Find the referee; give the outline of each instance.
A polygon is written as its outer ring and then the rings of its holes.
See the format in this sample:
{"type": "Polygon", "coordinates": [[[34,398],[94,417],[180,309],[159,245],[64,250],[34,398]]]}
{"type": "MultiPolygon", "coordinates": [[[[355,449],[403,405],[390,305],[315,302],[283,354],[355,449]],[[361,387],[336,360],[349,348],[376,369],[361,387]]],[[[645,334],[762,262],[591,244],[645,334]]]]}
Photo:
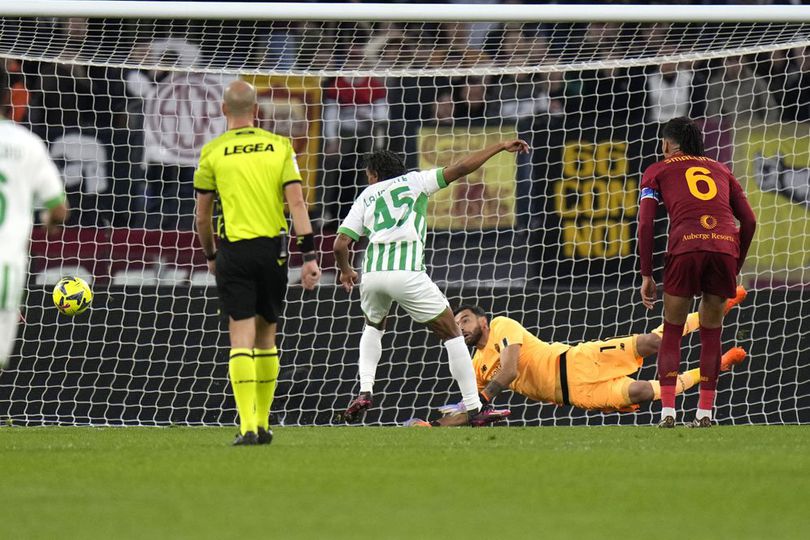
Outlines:
{"type": "Polygon", "coordinates": [[[315,288],[320,276],[309,217],[301,186],[302,180],[290,139],[253,126],[257,112],[256,89],[246,81],[238,80],[229,84],[224,94],[222,109],[227,119],[227,131],[204,146],[193,184],[197,193],[196,216],[197,233],[210,270],[215,276],[223,311],[229,318],[230,353],[229,373],[240,420],[240,430],[233,445],[270,444],[273,432],[269,429],[269,415],[279,371],[279,356],[275,341],[277,322],[282,313],[287,283],[287,265],[285,199],[289,206],[298,246],[303,254],[302,285],[309,290],[315,288]],[[219,250],[215,246],[212,220],[215,197],[219,198],[221,213],[218,224],[219,250]]]}

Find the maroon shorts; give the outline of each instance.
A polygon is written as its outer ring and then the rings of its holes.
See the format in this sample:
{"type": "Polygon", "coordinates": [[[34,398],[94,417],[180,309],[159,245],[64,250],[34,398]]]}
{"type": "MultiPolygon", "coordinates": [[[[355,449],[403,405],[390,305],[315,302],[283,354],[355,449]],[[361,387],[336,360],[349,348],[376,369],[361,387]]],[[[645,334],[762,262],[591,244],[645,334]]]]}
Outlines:
{"type": "Polygon", "coordinates": [[[667,257],[663,280],[664,292],[670,295],[680,297],[692,297],[707,293],[726,298],[734,298],[736,291],[737,259],[731,255],[713,252],[697,251],[667,257]]]}

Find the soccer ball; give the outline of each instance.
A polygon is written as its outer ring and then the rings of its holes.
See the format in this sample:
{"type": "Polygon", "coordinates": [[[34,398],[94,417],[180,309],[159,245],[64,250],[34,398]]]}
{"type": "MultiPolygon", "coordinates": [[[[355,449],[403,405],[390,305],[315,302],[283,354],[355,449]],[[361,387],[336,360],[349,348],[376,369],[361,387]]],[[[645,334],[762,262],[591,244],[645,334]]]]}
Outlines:
{"type": "Polygon", "coordinates": [[[53,290],[53,301],[58,310],[64,315],[73,316],[84,312],[91,304],[93,297],[93,293],[90,287],[86,281],[78,277],[62,278],[56,285],[53,290]]]}

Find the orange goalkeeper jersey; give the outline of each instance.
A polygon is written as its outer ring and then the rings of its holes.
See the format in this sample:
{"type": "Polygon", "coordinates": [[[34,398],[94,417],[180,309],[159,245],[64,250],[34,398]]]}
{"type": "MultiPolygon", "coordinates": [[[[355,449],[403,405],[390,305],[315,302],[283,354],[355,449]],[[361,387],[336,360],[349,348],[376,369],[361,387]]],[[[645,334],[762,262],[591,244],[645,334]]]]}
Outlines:
{"type": "Polygon", "coordinates": [[[500,352],[508,345],[517,344],[521,345],[518,363],[518,375],[509,387],[514,391],[536,401],[554,402],[558,368],[557,359],[561,353],[570,349],[569,345],[558,343],[546,343],[536,337],[515,320],[503,316],[493,318],[490,323],[490,332],[486,346],[480,350],[476,349],[473,359],[479,389],[483,388],[500,370],[500,352]]]}

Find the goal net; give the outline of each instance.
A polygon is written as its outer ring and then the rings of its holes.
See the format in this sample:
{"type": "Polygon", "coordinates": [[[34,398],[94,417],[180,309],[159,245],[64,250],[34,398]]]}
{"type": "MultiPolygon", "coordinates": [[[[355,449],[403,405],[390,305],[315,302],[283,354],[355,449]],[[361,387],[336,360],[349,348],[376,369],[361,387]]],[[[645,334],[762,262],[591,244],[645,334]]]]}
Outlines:
{"type": "MultiPolygon", "coordinates": [[[[272,414],[274,424],[330,424],[357,391],[358,343],[363,324],[358,293],[339,289],[331,250],[337,225],[365,183],[360,155],[384,147],[403,154],[409,169],[441,167],[495,141],[520,137],[530,144],[529,156],[502,155],[430,199],[426,268],[452,304],[477,303],[493,316],[509,315],[545,341],[577,342],[650,331],[663,322],[661,305],[647,312],[639,304],[635,228],[641,172],[660,157],[658,126],[677,115],[695,117],[705,132],[708,154],[731,167],[743,186],[760,221],[741,279],[750,296],[727,316],[722,345],[745,347],[748,360],[720,378],[716,417],[722,424],[810,422],[810,120],[810,25],[778,18],[762,22],[582,22],[584,15],[544,17],[545,6],[388,6],[378,19],[361,23],[364,5],[310,6],[307,15],[259,15],[231,20],[239,4],[219,3],[222,13],[203,20],[185,20],[160,2],[133,2],[128,13],[56,12],[59,2],[32,2],[52,9],[0,18],[0,55],[12,82],[5,115],[43,137],[62,174],[73,213],[62,235],[48,238],[39,226],[34,230],[19,335],[9,368],[0,375],[0,416],[15,424],[230,425],[236,417],[227,376],[227,333],[219,316],[214,283],[194,237],[192,177],[202,144],[226,129],[219,107],[225,83],[240,76],[259,88],[259,125],[293,139],[320,248],[323,279],[317,291],[307,293],[297,284],[301,259],[292,247],[288,301],[279,332],[282,367],[272,414]],[[59,316],[50,299],[51,286],[64,274],[85,277],[96,291],[93,308],[75,319],[59,316]],[[442,22],[438,12],[461,21],[492,7],[492,20],[442,22]]],[[[435,407],[460,400],[439,341],[397,309],[391,313],[368,424],[395,424],[411,417],[436,416],[435,407]]],[[[586,411],[532,402],[507,392],[498,402],[513,409],[510,425],[650,424],[657,404],[624,414],[586,411]]],[[[698,338],[684,339],[682,370],[698,367],[698,338]]],[[[656,277],[660,278],[667,222],[657,220],[656,277]]],[[[655,357],[650,357],[635,377],[655,379],[655,357]]],[[[695,388],[681,399],[685,408],[697,407],[695,388]]],[[[362,242],[354,254],[354,267],[361,268],[362,242]]]]}

